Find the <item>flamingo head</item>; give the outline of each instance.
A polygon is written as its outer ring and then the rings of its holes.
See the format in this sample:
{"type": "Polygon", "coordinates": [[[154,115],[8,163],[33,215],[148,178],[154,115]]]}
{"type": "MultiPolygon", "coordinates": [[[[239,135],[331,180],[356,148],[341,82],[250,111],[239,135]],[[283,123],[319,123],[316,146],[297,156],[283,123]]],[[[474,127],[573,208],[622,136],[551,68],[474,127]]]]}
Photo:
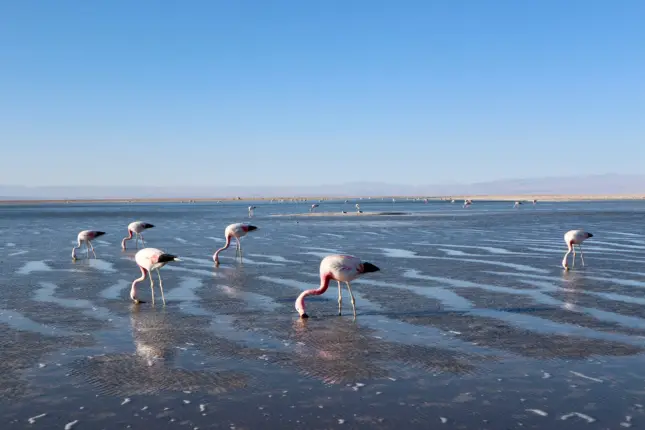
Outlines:
{"type": "Polygon", "coordinates": [[[96,238],[102,236],[106,234],[106,232],[101,231],[98,231],[94,232],[94,238],[96,238]]]}
{"type": "Polygon", "coordinates": [[[305,305],[304,300],[305,296],[307,296],[310,291],[305,291],[296,299],[295,304],[295,308],[300,316],[300,317],[304,319],[309,317],[305,311],[305,305]]]}
{"type": "Polygon", "coordinates": [[[258,227],[257,226],[249,225],[247,227],[247,232],[254,231],[258,229],[258,227]]]}
{"type": "Polygon", "coordinates": [[[380,268],[371,263],[367,262],[363,262],[362,265],[363,265],[363,269],[362,273],[370,273],[378,271],[380,271],[380,268]]]}
{"type": "Polygon", "coordinates": [[[588,232],[586,234],[587,238],[589,238],[593,237],[593,234],[588,232]]]}
{"type": "Polygon", "coordinates": [[[158,258],[158,263],[165,263],[175,261],[180,261],[180,260],[177,256],[169,254],[161,254],[158,258]]]}
{"type": "Polygon", "coordinates": [[[155,227],[155,226],[149,223],[144,223],[143,226],[146,229],[152,228],[155,227]]]}

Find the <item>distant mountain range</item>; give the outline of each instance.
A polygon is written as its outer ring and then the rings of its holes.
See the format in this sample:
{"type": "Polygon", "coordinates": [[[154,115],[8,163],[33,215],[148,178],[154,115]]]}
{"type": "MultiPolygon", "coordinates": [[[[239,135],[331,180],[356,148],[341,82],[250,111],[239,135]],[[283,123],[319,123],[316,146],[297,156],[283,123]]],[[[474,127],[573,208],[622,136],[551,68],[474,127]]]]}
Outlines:
{"type": "Polygon", "coordinates": [[[282,196],[338,196],[427,196],[476,195],[534,195],[565,194],[576,195],[645,194],[645,175],[604,174],[600,175],[511,179],[465,184],[404,185],[372,182],[358,182],[342,184],[313,186],[236,186],[170,187],[52,186],[25,187],[21,186],[0,186],[0,200],[67,199],[97,199],[116,198],[120,199],[139,198],[229,198],[239,196],[243,198],[282,196]]]}

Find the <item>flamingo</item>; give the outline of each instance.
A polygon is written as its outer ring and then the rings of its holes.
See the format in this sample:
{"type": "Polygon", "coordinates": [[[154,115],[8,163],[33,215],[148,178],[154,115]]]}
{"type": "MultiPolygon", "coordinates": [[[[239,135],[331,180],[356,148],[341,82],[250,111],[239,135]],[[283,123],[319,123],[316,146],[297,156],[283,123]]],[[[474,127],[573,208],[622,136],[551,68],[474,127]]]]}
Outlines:
{"type": "Polygon", "coordinates": [[[590,233],[583,230],[569,230],[564,236],[564,240],[568,247],[568,249],[564,256],[562,261],[562,265],[565,270],[569,270],[567,263],[567,259],[570,253],[573,252],[572,268],[575,264],[576,252],[574,246],[577,244],[580,250],[583,267],[585,265],[584,260],[583,254],[581,246],[582,242],[587,239],[593,237],[593,234],[590,233]]]}
{"type": "Polygon", "coordinates": [[[128,233],[129,235],[122,239],[122,249],[126,250],[126,246],[125,242],[132,239],[133,233],[136,234],[135,245],[138,249],[138,241],[140,237],[143,246],[145,246],[144,237],[143,239],[142,233],[144,230],[155,227],[154,225],[140,221],[136,221],[128,224],[128,233]]]}
{"type": "Polygon", "coordinates": [[[522,203],[521,201],[515,201],[515,202],[513,207],[515,208],[519,207],[522,203]]]}
{"type": "Polygon", "coordinates": [[[230,244],[232,238],[235,237],[236,241],[236,257],[239,253],[239,255],[242,260],[242,251],[241,247],[240,238],[244,236],[251,231],[257,230],[257,227],[252,225],[241,223],[230,224],[225,230],[225,235],[226,241],[225,246],[217,250],[213,256],[214,262],[219,266],[219,261],[218,257],[219,253],[228,248],[230,244]]]}
{"type": "Polygon", "coordinates": [[[89,258],[90,249],[96,259],[96,255],[94,249],[91,243],[92,240],[107,233],[100,231],[89,230],[85,230],[78,233],[77,240],[77,246],[73,247],[72,252],[72,258],[76,261],[76,249],[80,248],[84,242],[87,249],[87,257],[89,258]]]}
{"type": "Polygon", "coordinates": [[[301,318],[308,318],[305,309],[304,298],[310,295],[322,295],[327,289],[331,280],[336,280],[338,284],[338,315],[341,315],[342,300],[341,287],[341,282],[345,283],[348,289],[351,299],[354,317],[356,319],[356,314],[355,299],[351,289],[350,282],[364,274],[379,271],[378,267],[368,262],[364,262],[357,257],[349,255],[336,255],[325,256],[322,260],[320,266],[320,276],[321,284],[318,289],[313,289],[302,292],[295,302],[295,307],[301,318]]]}
{"type": "Polygon", "coordinates": [[[138,251],[135,256],[135,260],[140,269],[142,274],[140,278],[135,279],[132,284],[130,295],[135,304],[144,303],[136,298],[136,284],[144,280],[150,273],[150,281],[152,296],[152,302],[154,305],[154,285],[151,271],[156,270],[158,274],[159,284],[164,305],[165,305],[165,300],[162,281],[160,274],[159,269],[164,266],[169,262],[174,261],[181,261],[177,256],[163,252],[164,251],[154,248],[145,248],[138,251]]]}
{"type": "Polygon", "coordinates": [[[249,217],[252,217],[254,213],[254,211],[256,208],[256,206],[250,206],[249,205],[248,210],[249,217]]]}
{"type": "Polygon", "coordinates": [[[319,204],[312,204],[310,210],[310,212],[312,212],[316,209],[315,208],[319,207],[319,204]]]}

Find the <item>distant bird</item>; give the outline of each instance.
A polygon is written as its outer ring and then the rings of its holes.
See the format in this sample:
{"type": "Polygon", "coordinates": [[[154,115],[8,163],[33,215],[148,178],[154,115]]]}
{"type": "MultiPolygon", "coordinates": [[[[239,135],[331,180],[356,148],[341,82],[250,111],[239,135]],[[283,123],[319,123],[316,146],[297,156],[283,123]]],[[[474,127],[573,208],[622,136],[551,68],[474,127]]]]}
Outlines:
{"type": "Polygon", "coordinates": [[[355,207],[357,211],[357,213],[362,213],[361,208],[360,210],[360,206],[357,202],[355,205],[355,207]]]}
{"type": "Polygon", "coordinates": [[[138,249],[138,241],[140,238],[143,246],[145,246],[144,237],[143,239],[142,233],[144,230],[155,227],[154,225],[140,221],[136,221],[128,224],[128,233],[129,235],[122,239],[122,249],[126,250],[126,246],[125,242],[132,239],[133,233],[136,234],[135,245],[138,249]]]}
{"type": "Polygon", "coordinates": [[[236,223],[230,225],[226,227],[225,232],[225,237],[226,241],[225,246],[217,250],[213,256],[214,262],[219,266],[219,258],[218,260],[219,253],[228,248],[233,237],[236,239],[236,258],[239,254],[241,260],[242,258],[242,251],[241,247],[240,238],[246,235],[251,231],[257,230],[257,227],[252,225],[241,223],[236,223]]]}
{"type": "Polygon", "coordinates": [[[256,206],[250,206],[249,205],[248,210],[249,217],[252,217],[254,215],[254,211],[256,208],[256,206]]]}
{"type": "Polygon", "coordinates": [[[145,303],[136,298],[136,284],[146,279],[146,276],[150,275],[150,279],[152,302],[154,305],[154,285],[151,271],[156,270],[158,274],[159,284],[164,305],[165,305],[165,300],[162,281],[160,274],[159,269],[164,266],[169,262],[176,261],[181,261],[177,256],[163,252],[164,251],[154,248],[145,248],[138,251],[135,256],[135,260],[140,269],[142,274],[141,277],[134,280],[131,287],[130,297],[136,304],[145,303]]]}
{"type": "Polygon", "coordinates": [[[320,206],[317,204],[312,204],[310,208],[310,212],[313,212],[315,209],[316,208],[320,206]]]}
{"type": "Polygon", "coordinates": [[[464,208],[469,207],[472,203],[473,202],[469,199],[465,199],[464,202],[464,206],[463,206],[464,208]]]}
{"type": "Polygon", "coordinates": [[[78,249],[85,243],[87,250],[87,257],[89,258],[90,249],[96,259],[96,255],[94,249],[91,243],[92,240],[107,233],[100,231],[89,230],[85,230],[78,233],[77,240],[77,246],[74,247],[72,251],[72,257],[75,261],[76,257],[76,249],[78,249]]]}
{"type": "Polygon", "coordinates": [[[516,208],[523,203],[520,201],[515,201],[514,205],[512,206],[515,208],[516,208]]]}
{"type": "Polygon", "coordinates": [[[569,270],[567,263],[567,260],[570,253],[573,252],[572,267],[576,266],[575,265],[576,252],[574,246],[574,245],[578,245],[581,255],[582,265],[585,266],[583,254],[581,246],[582,242],[589,238],[593,237],[593,234],[592,234],[583,230],[569,230],[564,236],[564,240],[568,247],[568,251],[566,252],[562,261],[562,265],[565,270],[569,270]]]}
{"type": "Polygon", "coordinates": [[[535,205],[537,202],[537,200],[535,199],[533,199],[532,203],[535,205]]]}
{"type": "Polygon", "coordinates": [[[320,265],[320,280],[321,284],[318,289],[313,289],[302,292],[295,302],[295,307],[302,318],[308,318],[305,309],[304,298],[310,295],[322,295],[327,289],[331,280],[336,280],[338,284],[338,314],[341,315],[342,300],[341,285],[343,281],[347,286],[351,299],[354,317],[356,317],[355,299],[351,289],[350,282],[364,274],[379,271],[378,267],[368,262],[363,262],[358,257],[347,255],[330,255],[323,258],[320,265]]]}

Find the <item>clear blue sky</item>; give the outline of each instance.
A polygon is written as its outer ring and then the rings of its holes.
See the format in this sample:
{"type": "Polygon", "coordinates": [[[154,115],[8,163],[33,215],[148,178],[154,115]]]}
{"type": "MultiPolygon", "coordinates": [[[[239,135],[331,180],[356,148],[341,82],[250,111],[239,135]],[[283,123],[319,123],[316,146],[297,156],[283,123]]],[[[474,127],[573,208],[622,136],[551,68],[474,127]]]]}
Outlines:
{"type": "Polygon", "coordinates": [[[193,1],[66,1],[6,0],[0,4],[0,183],[32,185],[254,185],[318,184],[370,180],[415,184],[482,181],[501,178],[602,173],[642,173],[645,162],[645,1],[459,0],[193,1]]]}

